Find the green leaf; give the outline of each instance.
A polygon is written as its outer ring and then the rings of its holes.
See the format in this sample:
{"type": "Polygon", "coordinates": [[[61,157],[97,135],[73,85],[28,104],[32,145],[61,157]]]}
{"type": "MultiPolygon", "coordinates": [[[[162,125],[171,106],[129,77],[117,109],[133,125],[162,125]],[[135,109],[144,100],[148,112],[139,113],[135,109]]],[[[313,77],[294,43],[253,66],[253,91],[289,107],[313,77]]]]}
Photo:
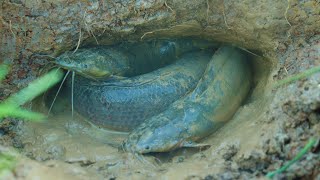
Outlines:
{"type": "Polygon", "coordinates": [[[42,121],[46,119],[46,116],[40,113],[33,112],[28,110],[13,106],[11,106],[7,104],[1,104],[0,107],[0,119],[7,117],[21,118],[26,120],[37,121],[42,121]]]}
{"type": "Polygon", "coordinates": [[[17,107],[24,104],[29,101],[30,101],[39,95],[46,91],[57,83],[62,79],[63,75],[63,71],[60,69],[55,69],[53,70],[52,70],[48,73],[32,82],[26,87],[15,94],[11,95],[9,98],[4,101],[4,103],[9,104],[10,104],[17,107]]]}
{"type": "MultiPolygon", "coordinates": [[[[63,71],[60,69],[55,69],[30,83],[27,87],[12,95],[7,99],[3,101],[0,105],[0,120],[6,117],[22,118],[23,119],[35,121],[41,121],[46,119],[45,115],[20,108],[19,106],[24,104],[29,101],[30,101],[39,95],[46,91],[57,83],[62,79],[63,75],[63,71]]],[[[0,65],[0,78],[3,79],[8,72],[8,65],[0,65]]]]}

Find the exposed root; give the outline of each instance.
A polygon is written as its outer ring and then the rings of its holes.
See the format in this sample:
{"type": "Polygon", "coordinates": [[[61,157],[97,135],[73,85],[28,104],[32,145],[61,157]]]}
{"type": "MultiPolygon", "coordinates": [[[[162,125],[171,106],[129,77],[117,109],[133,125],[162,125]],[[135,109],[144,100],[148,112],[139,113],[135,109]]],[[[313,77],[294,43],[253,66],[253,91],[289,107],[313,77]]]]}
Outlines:
{"type": "Polygon", "coordinates": [[[78,42],[76,48],[73,52],[73,54],[77,51],[80,45],[81,41],[82,33],[81,34],[81,29],[80,27],[79,36],[78,42]]]}
{"type": "Polygon", "coordinates": [[[231,29],[227,23],[226,17],[224,9],[223,10],[223,15],[225,24],[228,29],[231,29]]]}
{"type": "Polygon", "coordinates": [[[286,67],[284,67],[284,69],[287,75],[288,75],[288,72],[286,67]]]}
{"type": "Polygon", "coordinates": [[[155,32],[153,31],[149,31],[151,32],[147,32],[142,35],[140,39],[143,40],[144,37],[149,34],[153,34],[155,32]]]}
{"type": "Polygon", "coordinates": [[[210,9],[209,0],[206,0],[207,6],[207,10],[206,14],[207,18],[207,23],[209,23],[209,15],[210,9]]]}
{"type": "MultiPolygon", "coordinates": [[[[168,28],[159,29],[152,31],[147,32],[143,34],[140,38],[140,40],[144,40],[143,39],[146,35],[151,34],[158,32],[165,31],[169,31],[177,27],[187,28],[194,27],[192,24],[191,26],[188,24],[177,24],[179,25],[174,25],[168,28]]],[[[198,25],[197,23],[196,25],[198,25]]]]}
{"type": "Polygon", "coordinates": [[[9,27],[10,31],[12,34],[15,39],[16,37],[12,29],[12,24],[10,19],[9,21],[9,27]]]}
{"type": "Polygon", "coordinates": [[[263,57],[261,56],[256,54],[244,48],[240,47],[237,48],[243,49],[242,50],[247,52],[253,55],[259,57],[263,57]]]}
{"type": "Polygon", "coordinates": [[[102,32],[103,33],[101,33],[97,36],[100,36],[104,34],[107,28],[105,27],[102,32]]]}
{"type": "Polygon", "coordinates": [[[224,0],[223,1],[223,14],[224,22],[227,28],[230,29],[231,29],[228,24],[227,21],[226,17],[225,12],[224,0]]]}
{"type": "Polygon", "coordinates": [[[284,15],[287,22],[290,27],[292,27],[291,23],[288,21],[287,16],[288,11],[290,7],[290,0],[286,0],[288,1],[288,5],[285,11],[284,15]]]}
{"type": "Polygon", "coordinates": [[[89,29],[89,27],[85,20],[86,14],[87,13],[85,10],[83,17],[83,21],[86,27],[86,29],[90,36],[91,34],[92,38],[93,36],[95,40],[97,44],[98,46],[99,44],[99,43],[96,37],[91,29],[90,27],[89,29]]]}
{"type": "Polygon", "coordinates": [[[91,34],[94,38],[97,44],[98,46],[99,44],[99,43],[96,37],[92,31],[93,30],[90,30],[91,34]]]}
{"type": "MultiPolygon", "coordinates": [[[[284,16],[286,20],[287,23],[290,27],[292,27],[291,23],[288,21],[287,16],[288,11],[290,8],[290,0],[286,0],[288,1],[288,5],[285,11],[284,16]]],[[[291,36],[291,31],[290,33],[291,29],[292,28],[290,28],[287,32],[287,38],[289,39],[291,36]]]]}
{"type": "Polygon", "coordinates": [[[166,1],[165,0],[164,5],[169,9],[170,9],[171,12],[174,12],[172,8],[168,5],[166,1]]]}
{"type": "Polygon", "coordinates": [[[291,27],[287,32],[287,38],[289,39],[291,36],[291,31],[290,33],[291,29],[291,27]]]}

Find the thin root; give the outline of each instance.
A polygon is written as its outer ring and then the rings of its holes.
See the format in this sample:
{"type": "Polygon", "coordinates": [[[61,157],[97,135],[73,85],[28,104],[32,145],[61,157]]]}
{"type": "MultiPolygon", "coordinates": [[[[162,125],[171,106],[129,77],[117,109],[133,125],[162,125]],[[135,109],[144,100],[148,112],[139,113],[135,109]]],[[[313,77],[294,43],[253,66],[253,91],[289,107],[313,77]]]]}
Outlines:
{"type": "Polygon", "coordinates": [[[140,39],[142,40],[147,34],[153,34],[155,32],[153,31],[149,32],[147,32],[142,35],[140,39]]]}
{"type": "Polygon", "coordinates": [[[288,5],[284,14],[286,20],[290,27],[292,27],[291,23],[288,21],[287,16],[288,11],[290,7],[290,0],[288,0],[288,5]]]}
{"type": "Polygon", "coordinates": [[[90,36],[91,34],[92,38],[93,36],[96,42],[98,46],[99,44],[99,43],[96,37],[91,29],[90,27],[89,29],[89,27],[85,20],[86,15],[87,11],[85,11],[83,17],[83,21],[86,27],[87,31],[89,34],[90,36]]]}
{"type": "Polygon", "coordinates": [[[160,29],[153,31],[147,32],[142,35],[140,39],[143,40],[143,39],[146,35],[156,33],[154,32],[159,32],[163,31],[170,30],[176,27],[191,27],[185,24],[179,24],[174,26],[173,26],[169,28],[160,29]]]}
{"type": "Polygon", "coordinates": [[[12,34],[15,39],[16,37],[12,29],[12,24],[10,19],[9,22],[9,27],[12,34]]]}
{"type": "Polygon", "coordinates": [[[80,27],[79,36],[79,37],[76,49],[73,51],[73,54],[77,51],[80,45],[81,41],[82,33],[81,34],[81,29],[80,27]]]}
{"type": "Polygon", "coordinates": [[[207,15],[206,13],[207,17],[207,24],[209,21],[209,15],[210,9],[209,0],[206,0],[207,6],[207,13],[206,11],[207,15]]]}
{"type": "Polygon", "coordinates": [[[168,5],[166,1],[164,3],[167,8],[171,10],[171,12],[174,12],[172,8],[168,5]]]}
{"type": "Polygon", "coordinates": [[[228,24],[227,21],[226,17],[225,12],[224,0],[223,1],[223,16],[225,24],[228,29],[231,29],[228,24]]]}
{"type": "Polygon", "coordinates": [[[92,30],[90,30],[91,35],[93,36],[97,44],[98,46],[99,44],[99,43],[97,39],[92,30]]]}
{"type": "Polygon", "coordinates": [[[225,12],[223,9],[223,11],[224,21],[227,28],[230,29],[231,29],[227,23],[225,12]]]}
{"type": "Polygon", "coordinates": [[[241,49],[253,55],[259,57],[263,57],[261,56],[256,54],[244,48],[238,47],[241,49]]]}
{"type": "Polygon", "coordinates": [[[286,67],[284,67],[284,69],[287,75],[288,75],[288,72],[286,67]]]}

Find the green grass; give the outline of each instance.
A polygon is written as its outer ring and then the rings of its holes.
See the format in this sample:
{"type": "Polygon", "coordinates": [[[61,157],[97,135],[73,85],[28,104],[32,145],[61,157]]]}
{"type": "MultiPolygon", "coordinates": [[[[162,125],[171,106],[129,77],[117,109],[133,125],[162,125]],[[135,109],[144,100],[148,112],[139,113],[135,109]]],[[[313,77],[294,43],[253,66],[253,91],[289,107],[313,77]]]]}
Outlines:
{"type": "Polygon", "coordinates": [[[311,138],[301,151],[291,160],[286,164],[280,168],[274,171],[270,172],[265,176],[268,178],[272,178],[277,174],[283,173],[285,171],[293,164],[302,158],[316,143],[316,140],[313,138],[311,138]]]}
{"type": "MultiPolygon", "coordinates": [[[[63,76],[63,71],[59,69],[54,69],[30,83],[27,87],[12,95],[2,102],[0,104],[0,122],[4,118],[8,117],[21,118],[21,119],[37,121],[43,120],[47,117],[45,115],[27,110],[20,107],[22,105],[32,100],[41,94],[49,89],[61,80],[63,76]]],[[[0,80],[3,80],[9,71],[7,65],[0,65],[0,80]]]]}
{"type": "MultiPolygon", "coordinates": [[[[24,109],[20,107],[22,105],[32,100],[39,95],[46,91],[61,80],[63,76],[63,71],[59,69],[55,69],[40,77],[27,85],[28,86],[16,93],[12,95],[5,100],[0,103],[0,121],[7,117],[19,118],[21,119],[35,121],[41,121],[46,119],[46,116],[40,113],[35,112],[24,109]]],[[[16,156],[13,155],[9,152],[0,152],[0,178],[6,176],[6,173],[10,172],[15,167],[17,160],[16,156]]],[[[9,66],[4,64],[0,65],[0,81],[2,81],[9,72],[9,66]]]]}
{"type": "Polygon", "coordinates": [[[295,75],[293,75],[289,77],[283,79],[276,82],[273,86],[275,88],[279,87],[283,85],[292,83],[301,79],[306,78],[316,73],[319,73],[320,71],[320,66],[316,66],[316,67],[311,68],[295,75]]]}
{"type": "MultiPolygon", "coordinates": [[[[316,141],[313,137],[309,141],[301,151],[291,160],[286,164],[280,168],[274,171],[270,172],[265,176],[268,178],[272,178],[277,174],[283,173],[285,171],[293,164],[299,160],[315,145],[316,141]]],[[[289,84],[295,82],[304,78],[310,77],[312,75],[320,72],[320,66],[316,66],[316,67],[311,68],[295,75],[293,75],[291,76],[278,81],[272,86],[275,88],[277,88],[283,85],[289,84]]]]}
{"type": "MultiPolygon", "coordinates": [[[[40,113],[34,112],[21,108],[20,106],[30,101],[50,88],[57,83],[63,78],[63,74],[62,70],[54,69],[49,72],[43,76],[37,79],[32,82],[26,87],[18,92],[12,95],[4,101],[0,103],[0,121],[6,117],[11,117],[25,119],[25,120],[40,121],[46,119],[46,116],[40,113]]],[[[282,167],[273,172],[269,172],[265,177],[272,178],[277,174],[282,173],[287,170],[290,166],[300,159],[313,147],[316,142],[316,140],[312,138],[298,154],[290,161],[282,167]]],[[[308,77],[315,73],[320,72],[320,67],[318,66],[305,71],[296,75],[286,78],[275,83],[274,87],[277,87],[294,82],[303,78],[308,77]]],[[[16,157],[6,153],[0,152],[0,178],[5,171],[13,169],[16,163],[16,157]]],[[[2,64],[0,67],[0,81],[2,81],[9,72],[9,66],[2,64]]]]}

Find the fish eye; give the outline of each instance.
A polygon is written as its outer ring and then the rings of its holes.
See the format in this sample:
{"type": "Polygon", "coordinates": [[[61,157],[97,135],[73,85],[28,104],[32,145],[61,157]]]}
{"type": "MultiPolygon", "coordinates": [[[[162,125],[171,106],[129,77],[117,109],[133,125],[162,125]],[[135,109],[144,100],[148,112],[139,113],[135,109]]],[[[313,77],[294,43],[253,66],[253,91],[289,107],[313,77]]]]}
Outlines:
{"type": "Polygon", "coordinates": [[[148,146],[146,146],[145,149],[148,150],[151,148],[148,146]]]}
{"type": "Polygon", "coordinates": [[[84,63],[83,68],[88,68],[88,66],[89,65],[85,64],[84,63]]]}

